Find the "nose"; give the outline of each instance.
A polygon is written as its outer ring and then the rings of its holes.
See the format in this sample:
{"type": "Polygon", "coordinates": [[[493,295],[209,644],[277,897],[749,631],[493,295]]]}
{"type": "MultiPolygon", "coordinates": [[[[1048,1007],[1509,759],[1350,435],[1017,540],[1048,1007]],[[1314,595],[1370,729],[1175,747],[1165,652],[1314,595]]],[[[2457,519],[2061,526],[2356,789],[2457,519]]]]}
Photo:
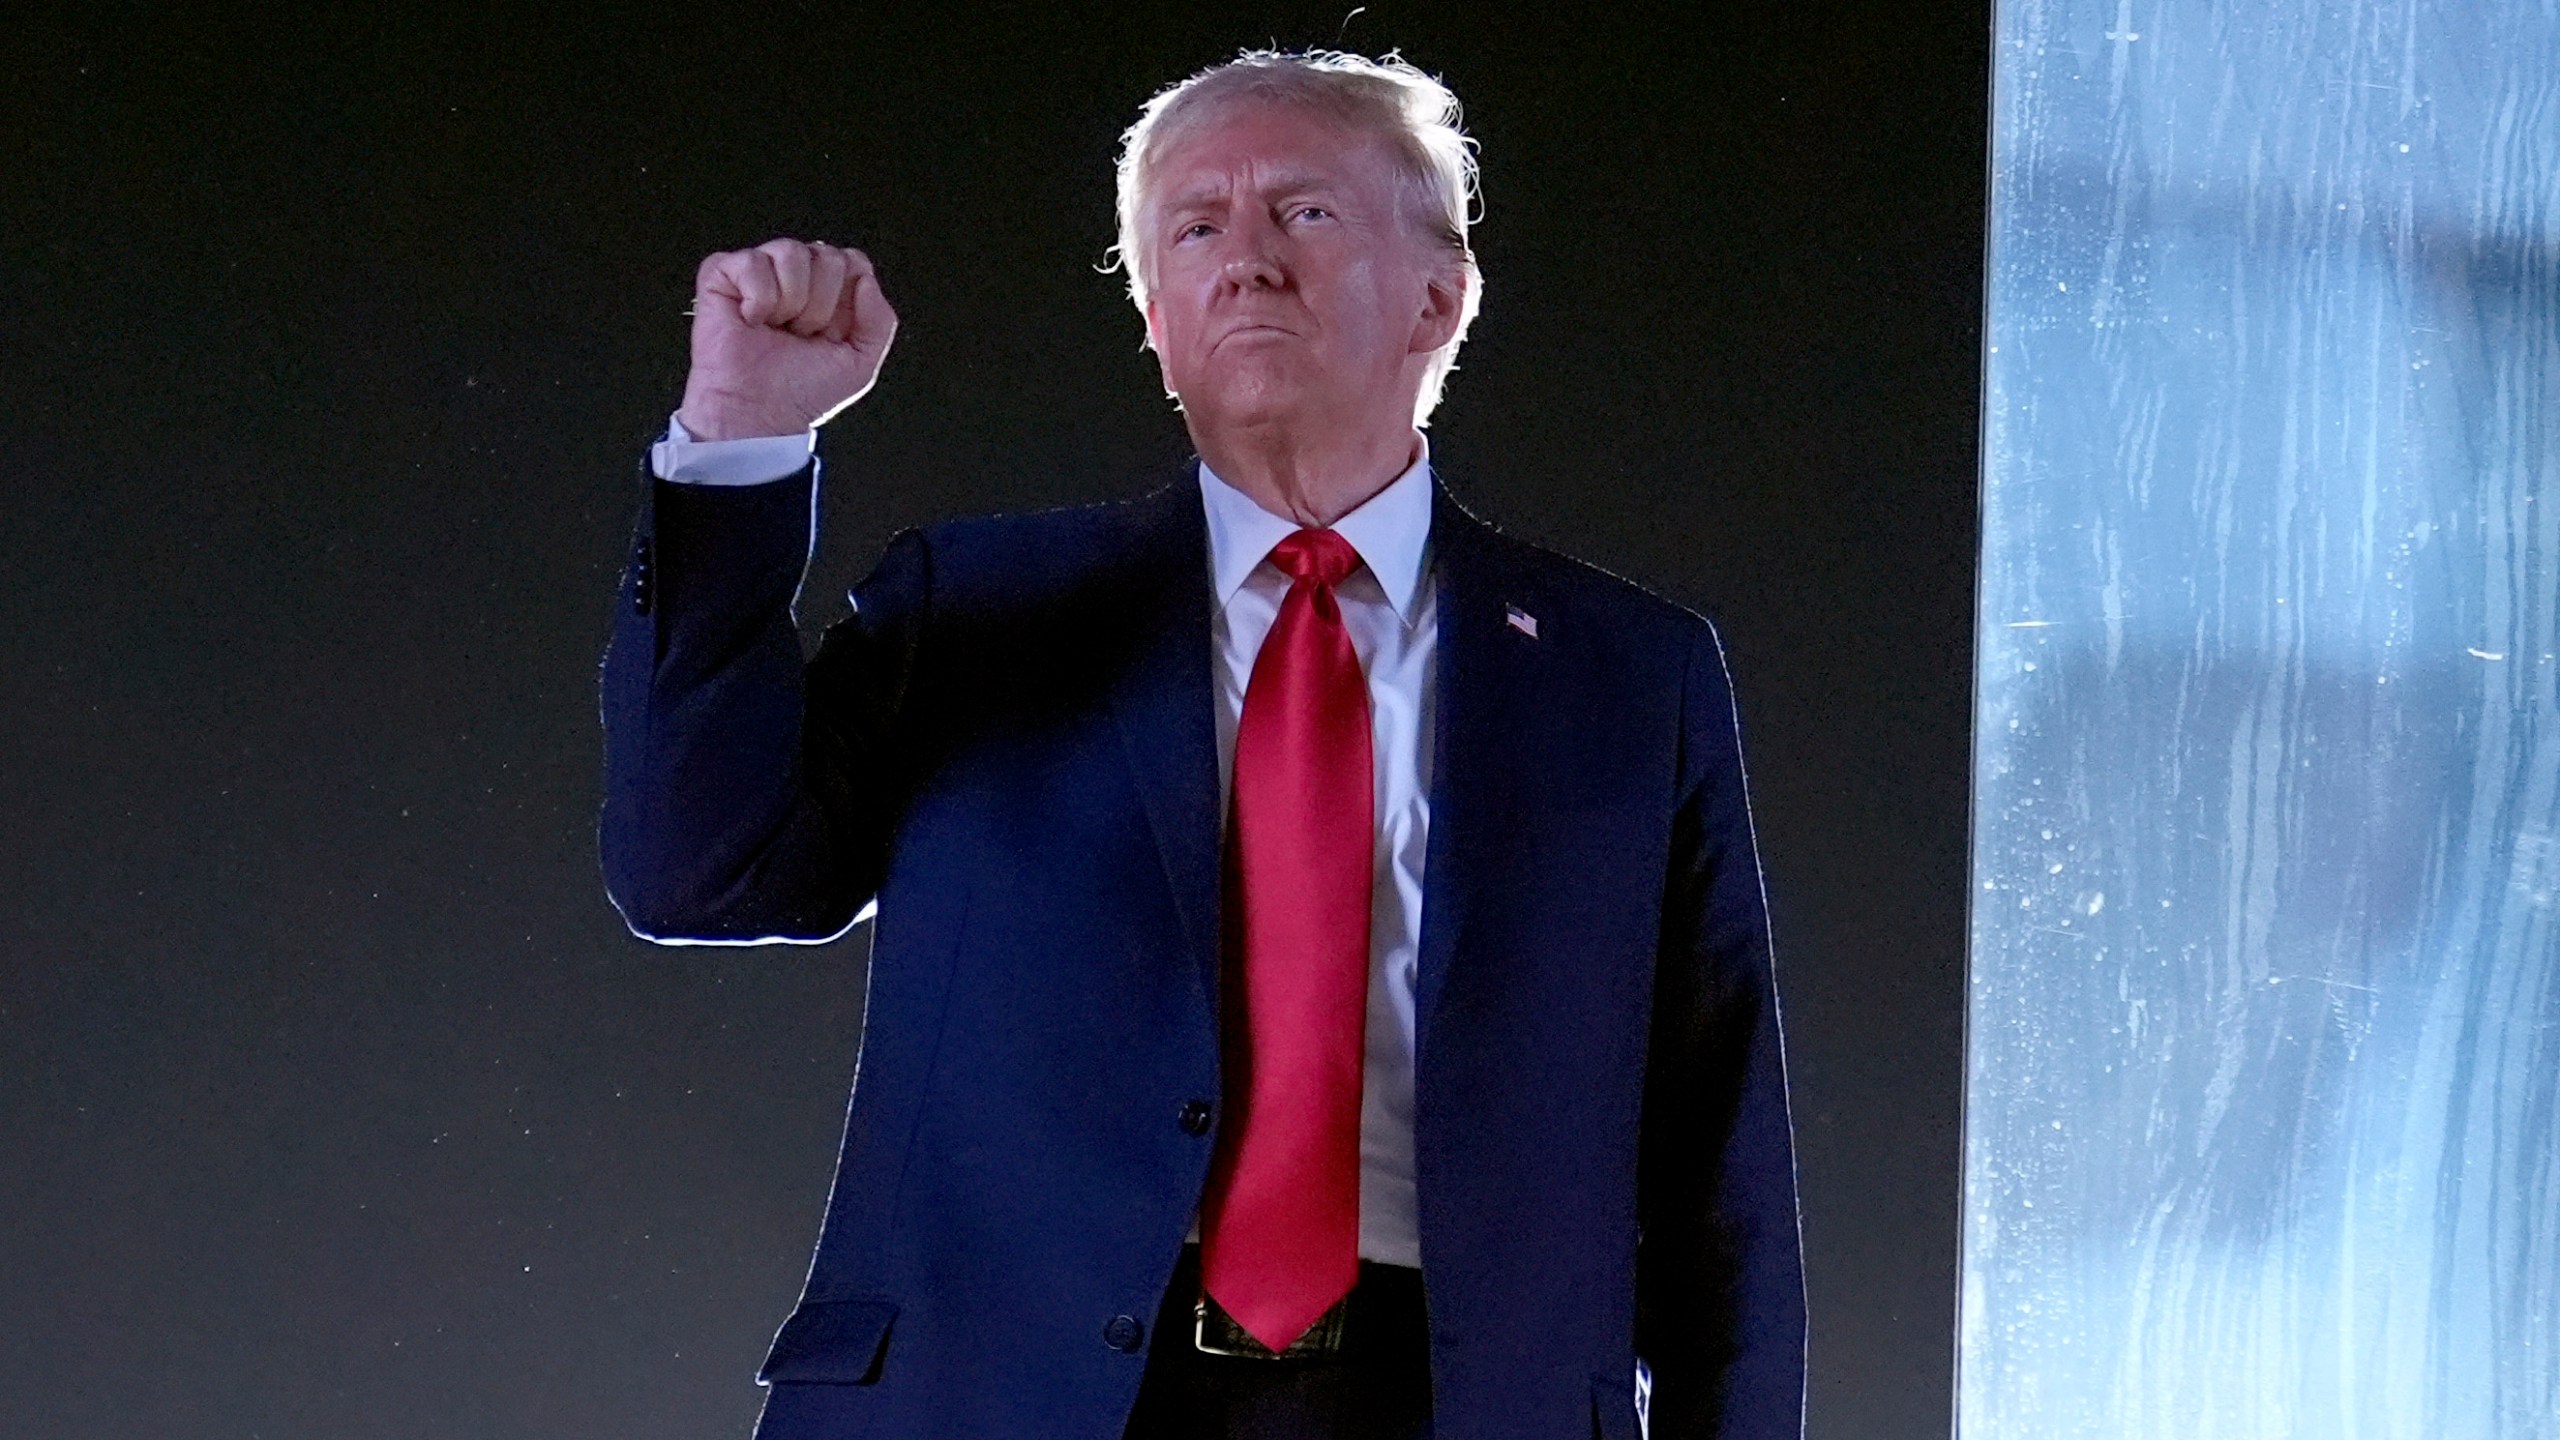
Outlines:
{"type": "Polygon", "coordinates": [[[1230,237],[1231,250],[1220,269],[1227,283],[1243,289],[1265,288],[1276,289],[1286,285],[1286,272],[1277,253],[1277,229],[1267,223],[1247,223],[1238,226],[1230,237]]]}
{"type": "Polygon", "coordinates": [[[1253,254],[1230,259],[1224,268],[1224,273],[1229,282],[1241,288],[1278,288],[1281,277],[1278,268],[1265,255],[1253,254]]]}
{"type": "Polygon", "coordinates": [[[1266,288],[1277,289],[1283,284],[1284,274],[1277,262],[1264,248],[1256,245],[1228,259],[1222,268],[1223,275],[1230,284],[1242,289],[1266,288]]]}

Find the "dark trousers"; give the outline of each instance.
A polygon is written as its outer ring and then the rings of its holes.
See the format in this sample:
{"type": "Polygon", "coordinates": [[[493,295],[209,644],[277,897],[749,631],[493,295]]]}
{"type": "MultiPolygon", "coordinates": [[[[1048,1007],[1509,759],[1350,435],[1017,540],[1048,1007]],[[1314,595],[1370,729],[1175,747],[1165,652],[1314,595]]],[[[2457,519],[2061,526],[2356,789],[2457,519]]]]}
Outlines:
{"type": "Polygon", "coordinates": [[[1287,1361],[1206,1354],[1195,1348],[1193,1304],[1198,1294],[1198,1248],[1186,1244],[1156,1320],[1141,1388],[1123,1440],[1430,1440],[1431,1422],[1426,1316],[1420,1274],[1411,1268],[1363,1262],[1343,1320],[1343,1349],[1335,1355],[1287,1361]]]}

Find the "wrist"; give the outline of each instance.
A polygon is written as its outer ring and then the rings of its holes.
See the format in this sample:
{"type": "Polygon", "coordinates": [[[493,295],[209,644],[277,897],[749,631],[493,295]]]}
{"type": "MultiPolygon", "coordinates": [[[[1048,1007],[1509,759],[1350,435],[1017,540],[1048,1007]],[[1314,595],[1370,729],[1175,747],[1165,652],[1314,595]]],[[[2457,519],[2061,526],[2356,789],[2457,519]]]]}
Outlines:
{"type": "Polygon", "coordinates": [[[799,435],[810,428],[806,419],[720,395],[697,395],[689,391],[677,413],[677,420],[696,441],[719,441],[799,435]]]}

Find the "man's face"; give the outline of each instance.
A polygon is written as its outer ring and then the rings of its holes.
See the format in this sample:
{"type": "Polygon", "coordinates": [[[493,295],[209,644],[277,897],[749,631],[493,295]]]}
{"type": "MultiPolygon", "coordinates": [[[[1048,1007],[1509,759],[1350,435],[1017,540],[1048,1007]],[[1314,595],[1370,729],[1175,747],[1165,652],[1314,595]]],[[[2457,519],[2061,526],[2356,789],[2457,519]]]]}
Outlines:
{"type": "Polygon", "coordinates": [[[1385,144],[1296,105],[1245,100],[1226,108],[1165,154],[1155,171],[1139,237],[1154,265],[1147,324],[1169,388],[1196,423],[1252,425],[1285,420],[1356,424],[1400,403],[1408,420],[1423,360],[1454,332],[1457,298],[1448,268],[1408,220],[1395,162],[1385,144]]]}

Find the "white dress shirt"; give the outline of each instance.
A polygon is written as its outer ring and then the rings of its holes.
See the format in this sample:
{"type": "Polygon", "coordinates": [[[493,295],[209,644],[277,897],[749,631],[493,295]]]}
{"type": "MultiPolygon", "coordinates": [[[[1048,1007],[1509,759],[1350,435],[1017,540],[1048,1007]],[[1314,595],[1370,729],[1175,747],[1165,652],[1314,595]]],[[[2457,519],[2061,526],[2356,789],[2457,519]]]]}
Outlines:
{"type": "MultiPolygon", "coordinates": [[[[1436,588],[1427,556],[1433,493],[1427,443],[1417,431],[1414,460],[1398,478],[1331,527],[1357,550],[1363,563],[1337,587],[1337,600],[1370,690],[1376,823],[1361,1133],[1359,1256],[1367,1260],[1419,1266],[1413,1134],[1416,975],[1429,815],[1437,633],[1436,588]]],[[[1223,817],[1231,782],[1235,735],[1252,667],[1290,583],[1267,556],[1298,524],[1268,511],[1203,465],[1197,477],[1206,516],[1219,705],[1215,709],[1223,817]]],[[[652,448],[653,471],[676,483],[743,485],[782,479],[807,463],[815,435],[697,442],[671,416],[668,437],[652,448]]]]}
{"type": "Polygon", "coordinates": [[[655,443],[651,450],[652,469],[659,479],[680,483],[723,485],[751,485],[785,478],[807,464],[816,447],[814,428],[790,435],[715,441],[696,440],[675,415],[670,415],[666,437],[655,443]]]}

